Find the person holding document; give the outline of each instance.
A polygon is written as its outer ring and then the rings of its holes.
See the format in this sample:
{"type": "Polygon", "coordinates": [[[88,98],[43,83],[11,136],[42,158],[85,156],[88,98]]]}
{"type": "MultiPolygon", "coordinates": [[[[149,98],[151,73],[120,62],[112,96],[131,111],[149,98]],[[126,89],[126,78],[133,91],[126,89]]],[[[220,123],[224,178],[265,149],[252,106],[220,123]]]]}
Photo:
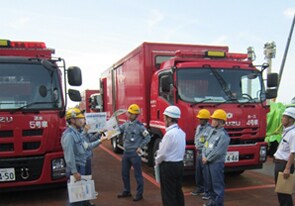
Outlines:
{"type": "Polygon", "coordinates": [[[184,170],[183,160],[185,151],[186,141],[185,139],[186,135],[182,129],[178,125],[178,120],[181,116],[181,110],[176,106],[168,106],[164,112],[164,120],[166,128],[166,132],[161,141],[157,155],[155,160],[156,166],[160,166],[160,177],[161,193],[163,206],[185,206],[184,197],[182,189],[183,169],[184,170]]]}
{"type": "MultiPolygon", "coordinates": [[[[274,155],[275,169],[274,168],[275,178],[275,182],[277,185],[278,176],[279,172],[283,172],[283,176],[285,179],[289,178],[290,174],[294,172],[295,145],[295,124],[294,126],[295,118],[295,109],[294,107],[290,107],[285,110],[282,117],[281,121],[284,128],[281,141],[280,142],[276,152],[274,155]]],[[[280,204],[280,206],[293,206],[293,204],[292,195],[289,194],[277,193],[278,200],[280,204]]]]}
{"type": "MultiPolygon", "coordinates": [[[[84,119],[85,117],[81,110],[77,108],[70,108],[66,113],[66,120],[68,124],[67,129],[63,133],[61,140],[61,144],[63,149],[66,166],[66,175],[69,180],[72,174],[77,182],[81,180],[81,175],[85,175],[85,169],[87,157],[87,151],[92,149],[98,146],[102,141],[106,140],[106,137],[102,137],[102,138],[91,143],[86,141],[84,137],[81,133],[81,129],[83,128],[85,122],[84,119]]],[[[82,201],[80,202],[76,202],[69,204],[72,206],[83,206],[89,202],[85,201],[82,201]]]]}
{"type": "Polygon", "coordinates": [[[149,142],[151,138],[149,133],[142,123],[136,119],[140,113],[140,107],[136,104],[131,104],[128,109],[127,112],[128,121],[120,126],[120,130],[123,134],[123,141],[124,151],[122,159],[122,177],[124,185],[124,189],[121,193],[116,196],[119,198],[124,198],[131,197],[130,176],[130,170],[132,165],[134,169],[134,173],[137,184],[137,191],[136,195],[133,199],[133,201],[139,201],[143,199],[143,195],[144,183],[142,174],[141,161],[141,157],[140,157],[142,150],[141,148],[145,146],[149,142]]]}

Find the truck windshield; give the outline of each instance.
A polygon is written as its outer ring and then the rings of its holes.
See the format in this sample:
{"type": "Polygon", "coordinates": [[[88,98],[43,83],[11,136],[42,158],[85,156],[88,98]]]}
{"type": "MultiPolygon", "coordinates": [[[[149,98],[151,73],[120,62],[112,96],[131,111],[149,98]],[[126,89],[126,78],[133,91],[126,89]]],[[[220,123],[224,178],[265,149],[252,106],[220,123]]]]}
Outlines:
{"type": "Polygon", "coordinates": [[[179,97],[184,101],[192,103],[197,103],[206,102],[217,103],[236,102],[241,103],[256,102],[260,102],[265,100],[265,93],[264,89],[263,82],[261,75],[258,71],[250,70],[239,69],[211,68],[187,68],[177,70],[177,85],[179,97]]]}
{"type": "Polygon", "coordinates": [[[54,109],[62,107],[62,101],[61,90],[59,82],[58,73],[57,69],[49,69],[45,67],[41,64],[23,64],[0,63],[0,109],[12,110],[17,109],[26,110],[39,109],[37,110],[48,109],[54,109]]]}

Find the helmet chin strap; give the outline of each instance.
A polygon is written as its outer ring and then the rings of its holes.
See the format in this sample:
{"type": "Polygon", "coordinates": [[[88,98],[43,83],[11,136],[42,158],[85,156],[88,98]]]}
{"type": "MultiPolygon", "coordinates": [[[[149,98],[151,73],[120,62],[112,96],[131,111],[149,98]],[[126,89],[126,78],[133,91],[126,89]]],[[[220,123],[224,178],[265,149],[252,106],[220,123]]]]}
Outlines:
{"type": "Polygon", "coordinates": [[[224,125],[222,122],[218,121],[217,120],[218,124],[213,128],[217,129],[223,127],[224,125]]]}

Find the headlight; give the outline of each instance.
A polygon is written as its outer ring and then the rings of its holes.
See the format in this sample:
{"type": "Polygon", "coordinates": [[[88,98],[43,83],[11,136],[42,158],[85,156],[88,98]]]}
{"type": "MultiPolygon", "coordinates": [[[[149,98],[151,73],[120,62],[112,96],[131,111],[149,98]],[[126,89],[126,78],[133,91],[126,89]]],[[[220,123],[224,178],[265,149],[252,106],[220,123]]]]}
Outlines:
{"type": "Polygon", "coordinates": [[[263,162],[265,162],[267,157],[267,147],[265,146],[261,146],[260,149],[259,156],[260,154],[259,160],[263,162]]]}
{"type": "Polygon", "coordinates": [[[52,165],[52,179],[57,179],[65,177],[66,173],[66,167],[65,162],[63,158],[60,158],[52,160],[51,167],[52,165]]]}
{"type": "Polygon", "coordinates": [[[194,150],[187,150],[185,151],[184,160],[184,166],[186,167],[195,165],[194,164],[194,150]]]}

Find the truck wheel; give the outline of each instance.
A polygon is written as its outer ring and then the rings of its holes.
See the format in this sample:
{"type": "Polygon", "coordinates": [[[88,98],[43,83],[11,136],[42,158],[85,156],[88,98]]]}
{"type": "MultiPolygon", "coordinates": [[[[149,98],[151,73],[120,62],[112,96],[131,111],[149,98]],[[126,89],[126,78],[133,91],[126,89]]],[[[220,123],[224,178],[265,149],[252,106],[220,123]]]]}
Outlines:
{"type": "Polygon", "coordinates": [[[244,171],[245,170],[240,170],[238,171],[232,171],[228,173],[228,174],[232,176],[236,176],[241,175],[244,171]]]}
{"type": "Polygon", "coordinates": [[[112,148],[115,153],[122,153],[122,151],[118,146],[118,141],[117,143],[118,139],[119,138],[115,137],[111,139],[112,148]]]}
{"type": "Polygon", "coordinates": [[[278,142],[276,141],[272,142],[271,142],[269,147],[268,150],[268,154],[270,157],[274,157],[273,156],[276,151],[278,146],[278,142]]]}
{"type": "Polygon", "coordinates": [[[151,156],[151,163],[149,160],[149,165],[152,166],[155,164],[155,159],[157,155],[157,150],[159,149],[159,145],[161,141],[160,137],[159,139],[158,137],[157,139],[155,139],[152,149],[152,153],[148,154],[151,156]]]}

